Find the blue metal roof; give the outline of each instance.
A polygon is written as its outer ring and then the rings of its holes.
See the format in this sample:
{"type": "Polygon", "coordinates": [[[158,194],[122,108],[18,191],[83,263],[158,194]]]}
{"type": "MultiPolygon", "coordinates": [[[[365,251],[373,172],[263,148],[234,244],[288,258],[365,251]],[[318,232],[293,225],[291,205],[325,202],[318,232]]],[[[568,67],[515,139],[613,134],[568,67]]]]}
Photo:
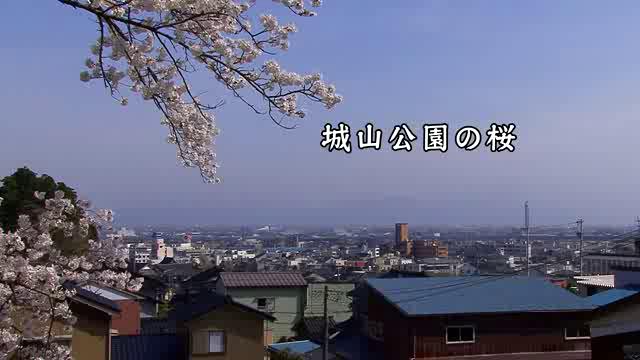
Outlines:
{"type": "Polygon", "coordinates": [[[366,336],[361,334],[360,329],[352,323],[352,325],[337,335],[330,343],[330,350],[341,357],[350,360],[383,360],[383,356],[384,352],[382,343],[371,339],[366,336]]]}
{"type": "Polygon", "coordinates": [[[555,285],[543,279],[518,276],[466,276],[461,277],[400,278],[396,279],[368,279],[367,283],[387,300],[409,316],[482,313],[570,311],[591,310],[596,307],[591,302],[555,285]]]}
{"type": "Polygon", "coordinates": [[[636,294],[640,291],[637,290],[623,289],[610,289],[591,296],[587,298],[589,300],[595,305],[599,307],[615,302],[622,299],[636,294]]]}
{"type": "Polygon", "coordinates": [[[303,354],[320,348],[320,345],[308,340],[299,341],[280,343],[271,344],[270,347],[275,350],[279,351],[283,351],[288,350],[292,353],[297,354],[303,354]]]}

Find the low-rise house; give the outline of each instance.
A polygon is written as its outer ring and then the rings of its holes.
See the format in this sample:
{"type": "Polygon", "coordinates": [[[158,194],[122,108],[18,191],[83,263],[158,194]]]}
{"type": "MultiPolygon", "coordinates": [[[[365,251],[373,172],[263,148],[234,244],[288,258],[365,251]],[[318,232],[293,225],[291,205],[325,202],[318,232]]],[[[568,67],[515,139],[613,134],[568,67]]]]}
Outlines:
{"type": "Polygon", "coordinates": [[[589,327],[588,322],[594,306],[587,300],[551,284],[543,279],[523,277],[479,277],[451,277],[384,279],[368,279],[366,284],[369,289],[367,328],[369,338],[381,344],[384,359],[423,359],[436,358],[459,359],[591,359],[589,327]]]}
{"type": "Polygon", "coordinates": [[[636,254],[604,254],[600,253],[590,254],[586,254],[583,258],[583,274],[590,275],[602,275],[613,274],[614,270],[611,268],[617,266],[636,267],[640,267],[640,249],[636,247],[636,254]]]}
{"type": "Polygon", "coordinates": [[[614,267],[610,268],[614,273],[615,277],[613,288],[606,291],[597,293],[587,298],[598,307],[592,317],[591,325],[592,347],[592,359],[597,360],[619,360],[640,358],[640,349],[638,345],[640,341],[640,268],[628,267],[614,267]]]}
{"type": "MultiPolygon", "coordinates": [[[[71,329],[67,328],[64,324],[54,321],[50,330],[54,341],[70,345],[73,359],[110,360],[112,317],[120,313],[120,307],[113,301],[71,282],[67,282],[63,285],[67,290],[75,289],[75,295],[70,299],[69,304],[76,321],[71,329]]],[[[22,331],[21,326],[25,326],[24,317],[29,316],[28,310],[24,309],[12,315],[17,330],[22,331]]],[[[23,341],[28,342],[40,340],[49,334],[35,332],[32,338],[24,338],[23,341]]]]}
{"type": "Polygon", "coordinates": [[[111,360],[111,335],[110,331],[113,317],[119,314],[120,308],[115,302],[92,292],[78,287],[76,290],[76,295],[72,298],[71,309],[77,320],[73,327],[71,339],[72,355],[74,359],[111,360]]]}
{"type": "Polygon", "coordinates": [[[253,272],[221,272],[216,285],[216,292],[225,296],[230,296],[236,301],[272,315],[279,320],[274,323],[265,323],[265,345],[295,336],[294,327],[304,315],[304,311],[307,305],[307,283],[302,274],[291,272],[263,272],[259,273],[253,272]]]}
{"type": "Polygon", "coordinates": [[[114,356],[112,360],[139,360],[143,359],[156,360],[219,360],[230,359],[263,360],[266,353],[264,335],[264,321],[276,321],[274,317],[259,311],[252,307],[236,302],[230,298],[212,292],[184,298],[184,301],[175,303],[175,308],[166,319],[145,319],[142,331],[143,335],[114,337],[112,351],[114,356]]]}
{"type": "MultiPolygon", "coordinates": [[[[68,289],[74,289],[76,293],[70,300],[70,309],[77,320],[71,329],[66,329],[64,325],[58,322],[53,322],[52,334],[55,341],[71,345],[71,354],[74,359],[85,359],[110,360],[111,336],[110,332],[112,320],[112,316],[117,315],[120,311],[118,304],[93,292],[87,290],[68,281],[64,286],[68,289]]],[[[18,313],[14,323],[19,327],[21,323],[19,317],[27,314],[18,313]]],[[[33,334],[38,338],[47,334],[33,334]]],[[[23,339],[28,342],[36,339],[23,339]]]]}
{"type": "Polygon", "coordinates": [[[201,359],[206,360],[223,359],[261,360],[265,355],[264,323],[275,322],[276,318],[255,308],[236,301],[230,297],[214,293],[202,293],[176,309],[172,316],[177,324],[178,333],[184,335],[188,338],[188,359],[201,359]]]}
{"type": "MultiPolygon", "coordinates": [[[[640,343],[640,291],[628,289],[614,289],[588,297],[598,308],[594,314],[590,326],[592,341],[592,360],[626,360],[625,348],[640,343]]],[[[636,357],[640,356],[640,349],[635,349],[636,357]]]]}
{"type": "Polygon", "coordinates": [[[427,276],[423,273],[406,272],[397,270],[390,270],[389,272],[374,274],[375,273],[370,273],[363,277],[355,284],[355,288],[346,294],[352,299],[352,324],[350,324],[350,328],[358,328],[360,333],[367,334],[368,318],[368,313],[369,287],[365,281],[369,278],[382,278],[387,279],[408,278],[417,277],[422,278],[427,276]]]}
{"type": "Polygon", "coordinates": [[[83,287],[86,290],[94,293],[112,301],[118,305],[120,311],[112,316],[111,331],[112,335],[136,335],[140,334],[140,324],[141,306],[140,302],[144,300],[144,297],[128,291],[102,286],[95,284],[89,284],[83,287]]]}
{"type": "Polygon", "coordinates": [[[464,263],[460,260],[456,258],[424,258],[412,263],[397,266],[401,270],[415,272],[423,272],[429,274],[436,274],[459,275],[464,263]]]}

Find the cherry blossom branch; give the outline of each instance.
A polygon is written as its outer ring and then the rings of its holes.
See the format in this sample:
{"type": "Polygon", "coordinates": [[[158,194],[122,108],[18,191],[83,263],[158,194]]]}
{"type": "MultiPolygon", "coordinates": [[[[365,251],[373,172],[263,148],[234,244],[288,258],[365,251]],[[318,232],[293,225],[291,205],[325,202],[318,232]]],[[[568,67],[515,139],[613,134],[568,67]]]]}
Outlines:
{"type": "MultiPolygon", "coordinates": [[[[259,16],[259,29],[255,30],[247,14],[251,6],[236,0],[178,0],[169,2],[161,0],[56,0],[60,3],[93,14],[99,25],[99,37],[92,49],[93,58],[86,60],[88,70],[81,73],[81,81],[101,80],[124,106],[129,100],[120,94],[119,87],[124,87],[146,100],[151,100],[164,116],[161,123],[169,128],[168,142],[176,145],[178,157],[185,166],[198,168],[203,179],[209,182],[218,182],[216,156],[212,148],[219,131],[211,111],[223,105],[222,99],[214,106],[206,104],[191,88],[188,74],[200,70],[209,72],[228,90],[256,113],[266,115],[277,125],[288,129],[296,127],[283,125],[284,118],[303,118],[307,113],[297,104],[300,98],[321,104],[330,109],[342,101],[342,97],[336,93],[334,87],[323,82],[319,74],[302,75],[282,70],[274,60],[269,59],[261,65],[255,64],[260,56],[276,56],[277,50],[286,51],[289,47],[289,36],[297,30],[293,24],[281,25],[275,17],[268,14],[259,16]],[[259,106],[248,100],[247,95],[257,95],[264,105],[259,106]]],[[[305,0],[277,0],[297,16],[306,17],[316,15],[305,7],[305,0]]],[[[311,5],[317,8],[321,1],[312,0],[311,5]]]]}

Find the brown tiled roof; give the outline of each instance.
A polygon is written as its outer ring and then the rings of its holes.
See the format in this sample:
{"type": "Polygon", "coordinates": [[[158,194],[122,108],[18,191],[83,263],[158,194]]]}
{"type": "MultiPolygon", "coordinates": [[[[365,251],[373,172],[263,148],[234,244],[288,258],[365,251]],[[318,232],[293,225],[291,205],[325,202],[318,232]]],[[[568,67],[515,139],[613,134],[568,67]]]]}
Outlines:
{"type": "Polygon", "coordinates": [[[220,278],[225,287],[230,288],[249,287],[253,288],[262,287],[300,287],[307,286],[307,283],[302,274],[293,272],[220,272],[220,278]]]}

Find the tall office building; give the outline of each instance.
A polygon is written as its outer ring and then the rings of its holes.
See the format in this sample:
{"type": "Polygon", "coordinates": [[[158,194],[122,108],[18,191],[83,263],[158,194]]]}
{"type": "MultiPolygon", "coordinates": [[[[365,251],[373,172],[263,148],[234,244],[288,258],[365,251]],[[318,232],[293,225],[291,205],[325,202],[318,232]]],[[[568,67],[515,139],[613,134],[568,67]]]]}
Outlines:
{"type": "Polygon", "coordinates": [[[396,249],[401,250],[407,251],[408,244],[409,240],[409,234],[408,223],[395,223],[395,243],[396,249]]]}

